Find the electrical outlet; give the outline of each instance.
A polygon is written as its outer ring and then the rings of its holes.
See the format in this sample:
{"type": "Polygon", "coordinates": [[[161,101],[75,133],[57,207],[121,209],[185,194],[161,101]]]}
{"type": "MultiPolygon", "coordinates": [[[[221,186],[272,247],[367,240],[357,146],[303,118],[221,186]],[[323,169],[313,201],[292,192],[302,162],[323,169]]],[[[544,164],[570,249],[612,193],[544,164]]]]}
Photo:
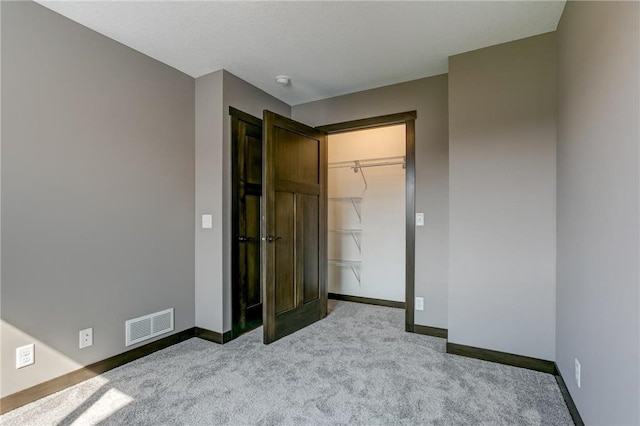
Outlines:
{"type": "Polygon", "coordinates": [[[416,218],[415,225],[418,226],[424,226],[424,213],[416,213],[416,218]]]}
{"type": "Polygon", "coordinates": [[[80,349],[88,347],[93,345],[93,329],[91,328],[86,328],[88,329],[81,330],[79,333],[79,347],[80,349]]]}
{"type": "Polygon", "coordinates": [[[415,300],[415,310],[419,311],[423,311],[424,309],[424,298],[422,297],[416,297],[415,300]]]}
{"type": "Polygon", "coordinates": [[[29,344],[16,349],[16,369],[18,369],[34,364],[35,360],[34,353],[34,344],[29,344]]]}
{"type": "Polygon", "coordinates": [[[579,389],[581,386],[581,366],[579,362],[576,357],[575,362],[575,381],[579,389]]]}

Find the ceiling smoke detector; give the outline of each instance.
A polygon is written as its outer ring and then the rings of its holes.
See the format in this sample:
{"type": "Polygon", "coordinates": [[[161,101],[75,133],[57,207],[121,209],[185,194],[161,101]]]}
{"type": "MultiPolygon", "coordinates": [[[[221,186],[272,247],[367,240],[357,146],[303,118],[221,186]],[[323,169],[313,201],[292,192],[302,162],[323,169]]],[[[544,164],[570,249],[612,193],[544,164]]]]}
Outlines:
{"type": "Polygon", "coordinates": [[[290,77],[284,75],[280,75],[275,77],[276,81],[276,82],[282,85],[283,86],[288,86],[290,83],[290,77]]]}

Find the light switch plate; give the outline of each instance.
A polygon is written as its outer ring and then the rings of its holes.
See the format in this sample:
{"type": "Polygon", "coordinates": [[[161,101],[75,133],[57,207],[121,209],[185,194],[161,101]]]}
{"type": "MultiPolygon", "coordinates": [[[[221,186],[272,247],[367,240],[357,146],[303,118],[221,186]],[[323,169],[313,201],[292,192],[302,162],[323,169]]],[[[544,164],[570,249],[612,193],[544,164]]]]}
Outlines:
{"type": "Polygon", "coordinates": [[[416,226],[424,226],[424,213],[417,213],[416,216],[416,226]]]}
{"type": "Polygon", "coordinates": [[[202,217],[202,228],[205,229],[211,229],[212,227],[212,215],[210,214],[203,214],[202,217]]]}

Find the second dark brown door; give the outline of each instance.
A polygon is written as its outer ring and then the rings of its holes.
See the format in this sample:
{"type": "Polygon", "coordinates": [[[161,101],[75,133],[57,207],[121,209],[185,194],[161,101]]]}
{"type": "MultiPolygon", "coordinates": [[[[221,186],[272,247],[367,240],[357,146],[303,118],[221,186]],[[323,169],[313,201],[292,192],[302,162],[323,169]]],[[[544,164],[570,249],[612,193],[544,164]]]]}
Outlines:
{"type": "Polygon", "coordinates": [[[260,247],[260,218],[262,187],[262,125],[261,120],[237,110],[231,108],[232,136],[232,207],[232,328],[234,337],[262,325],[262,297],[260,267],[261,258],[260,247]]]}

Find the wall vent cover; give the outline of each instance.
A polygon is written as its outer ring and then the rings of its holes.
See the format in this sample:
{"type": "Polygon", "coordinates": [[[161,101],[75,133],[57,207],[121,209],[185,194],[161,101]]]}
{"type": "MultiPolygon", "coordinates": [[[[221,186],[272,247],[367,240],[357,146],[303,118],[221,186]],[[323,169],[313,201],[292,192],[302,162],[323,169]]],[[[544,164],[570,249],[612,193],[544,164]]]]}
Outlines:
{"type": "Polygon", "coordinates": [[[163,311],[147,315],[126,321],[126,346],[141,342],[151,338],[174,330],[174,309],[172,308],[163,311]]]}

